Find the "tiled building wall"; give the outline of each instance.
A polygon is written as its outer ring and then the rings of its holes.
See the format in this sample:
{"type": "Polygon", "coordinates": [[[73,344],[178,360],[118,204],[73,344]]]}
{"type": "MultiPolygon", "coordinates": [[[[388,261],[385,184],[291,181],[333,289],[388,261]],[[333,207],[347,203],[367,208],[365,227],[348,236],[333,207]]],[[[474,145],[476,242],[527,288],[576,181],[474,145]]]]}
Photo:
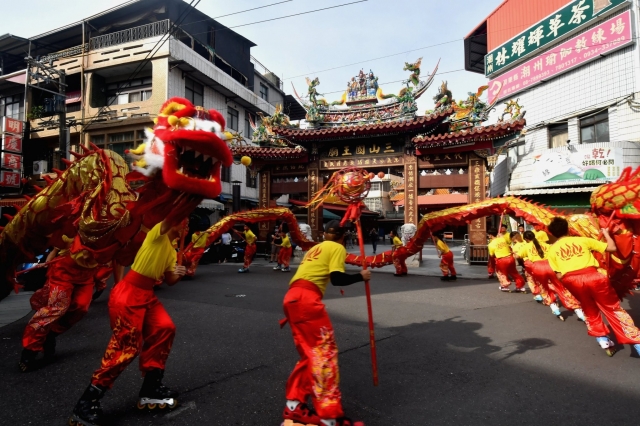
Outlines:
{"type": "MultiPolygon", "coordinates": [[[[640,159],[637,155],[640,151],[631,144],[619,144],[626,141],[636,142],[640,140],[640,108],[633,108],[625,98],[632,97],[640,101],[640,47],[637,43],[561,75],[526,91],[514,95],[526,112],[527,127],[524,154],[518,157],[518,163],[512,171],[510,183],[505,190],[518,190],[527,189],[528,178],[531,174],[535,156],[549,150],[549,140],[548,125],[557,122],[568,122],[568,137],[572,144],[580,143],[580,125],[578,116],[608,109],[610,140],[613,146],[625,146],[625,166],[640,166],[640,159]]],[[[496,190],[492,189],[492,195],[497,195],[501,193],[508,168],[497,165],[492,176],[492,184],[496,181],[496,190]]],[[[553,149],[562,153],[567,147],[553,149]]],[[[594,146],[608,146],[605,142],[594,146]]]]}

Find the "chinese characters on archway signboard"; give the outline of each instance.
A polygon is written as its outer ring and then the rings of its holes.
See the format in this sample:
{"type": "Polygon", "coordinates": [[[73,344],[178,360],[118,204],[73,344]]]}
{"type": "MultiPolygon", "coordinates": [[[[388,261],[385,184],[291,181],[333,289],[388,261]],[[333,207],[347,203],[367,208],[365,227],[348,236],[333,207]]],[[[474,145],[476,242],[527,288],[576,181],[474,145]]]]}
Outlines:
{"type": "Polygon", "coordinates": [[[626,11],[575,37],[556,46],[551,50],[517,66],[489,82],[488,96],[490,104],[499,99],[505,98],[588,62],[626,46],[634,42],[632,34],[631,11],[626,11]]]}
{"type": "Polygon", "coordinates": [[[0,171],[0,186],[7,187],[20,187],[20,173],[12,171],[0,171]]]}
{"type": "Polygon", "coordinates": [[[585,184],[592,183],[598,185],[618,178],[623,168],[623,148],[611,148],[589,147],[589,145],[583,145],[572,151],[552,152],[548,151],[534,159],[534,171],[530,185],[534,187],[549,186],[556,184],[585,184]]]}
{"type": "Polygon", "coordinates": [[[509,67],[540,50],[546,46],[561,40],[572,34],[601,17],[630,4],[628,0],[573,0],[568,4],[500,46],[488,53],[485,57],[485,75],[489,76],[509,67]]]}

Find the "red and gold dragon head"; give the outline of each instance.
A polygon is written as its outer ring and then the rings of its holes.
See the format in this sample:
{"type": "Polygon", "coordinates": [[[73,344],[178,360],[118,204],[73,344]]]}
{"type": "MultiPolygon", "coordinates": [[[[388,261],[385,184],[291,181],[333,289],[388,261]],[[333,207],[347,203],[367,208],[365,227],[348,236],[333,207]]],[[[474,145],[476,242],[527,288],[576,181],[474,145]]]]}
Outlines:
{"type": "Polygon", "coordinates": [[[215,198],[221,193],[220,171],[222,165],[229,167],[233,162],[232,154],[226,142],[232,135],[225,131],[225,120],[219,112],[214,110],[206,110],[201,107],[196,107],[184,98],[170,98],[162,107],[155,126],[147,131],[147,142],[128,153],[135,159],[134,169],[148,178],[161,171],[164,183],[171,189],[208,198],[215,198]]]}

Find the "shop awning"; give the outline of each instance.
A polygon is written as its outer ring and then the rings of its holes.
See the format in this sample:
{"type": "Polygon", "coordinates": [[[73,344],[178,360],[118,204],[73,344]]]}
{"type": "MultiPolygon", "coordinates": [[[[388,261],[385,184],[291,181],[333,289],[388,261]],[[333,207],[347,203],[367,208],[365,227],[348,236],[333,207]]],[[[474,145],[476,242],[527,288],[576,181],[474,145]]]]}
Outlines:
{"type": "Polygon", "coordinates": [[[204,199],[198,206],[199,208],[203,208],[211,210],[224,210],[225,206],[221,203],[217,201],[210,199],[204,199]]]}
{"type": "Polygon", "coordinates": [[[323,219],[334,220],[340,220],[343,219],[339,216],[325,209],[323,209],[323,219]]]}
{"type": "Polygon", "coordinates": [[[542,188],[522,190],[510,191],[506,192],[505,195],[521,196],[522,195],[537,195],[550,194],[573,193],[590,193],[599,187],[597,186],[590,187],[577,187],[555,188],[542,188]]]}
{"type": "MultiPolygon", "coordinates": [[[[426,195],[418,196],[418,206],[443,205],[449,205],[454,204],[459,205],[468,204],[468,194],[441,194],[437,195],[426,195]]],[[[404,200],[401,200],[395,203],[396,206],[404,206],[404,200]]]]}

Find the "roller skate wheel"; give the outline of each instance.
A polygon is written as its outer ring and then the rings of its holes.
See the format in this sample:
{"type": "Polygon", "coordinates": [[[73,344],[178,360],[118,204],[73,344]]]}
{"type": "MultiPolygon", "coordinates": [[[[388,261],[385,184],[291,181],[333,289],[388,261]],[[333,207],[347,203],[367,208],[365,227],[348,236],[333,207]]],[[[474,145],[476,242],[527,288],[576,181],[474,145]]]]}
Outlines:
{"type": "Polygon", "coordinates": [[[564,316],[560,314],[561,315],[557,315],[558,319],[559,319],[564,322],[565,320],[564,316]]]}
{"type": "Polygon", "coordinates": [[[155,409],[157,404],[155,403],[149,403],[148,405],[147,403],[147,408],[151,410],[155,409]]]}
{"type": "Polygon", "coordinates": [[[146,406],[147,405],[143,404],[139,401],[137,403],[137,408],[141,410],[144,410],[146,406]]]}
{"type": "Polygon", "coordinates": [[[175,408],[178,404],[178,403],[177,399],[173,399],[173,403],[167,404],[169,408],[170,409],[171,409],[175,408]]]}
{"type": "Polygon", "coordinates": [[[165,403],[160,403],[159,405],[158,403],[158,408],[161,409],[165,409],[167,406],[167,404],[165,403]]]}
{"type": "Polygon", "coordinates": [[[610,357],[612,357],[617,351],[615,347],[610,347],[606,349],[605,348],[605,353],[610,357]]]}
{"type": "Polygon", "coordinates": [[[68,425],[71,426],[77,426],[78,424],[73,418],[69,418],[68,425]]]}

